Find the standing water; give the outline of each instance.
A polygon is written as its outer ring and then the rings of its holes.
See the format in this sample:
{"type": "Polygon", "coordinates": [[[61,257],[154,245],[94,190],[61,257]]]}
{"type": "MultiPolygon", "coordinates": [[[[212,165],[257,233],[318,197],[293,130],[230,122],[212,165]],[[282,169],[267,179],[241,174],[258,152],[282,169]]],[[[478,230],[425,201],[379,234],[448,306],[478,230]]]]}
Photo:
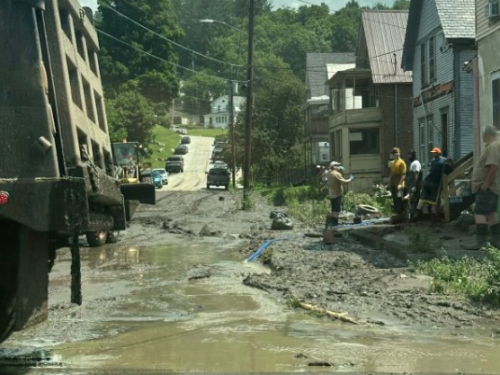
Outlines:
{"type": "Polygon", "coordinates": [[[67,369],[110,370],[131,369],[146,370],[226,372],[303,372],[308,371],[446,373],[500,373],[500,345],[494,340],[481,342],[430,331],[423,334],[416,329],[403,331],[388,327],[356,326],[315,317],[304,312],[287,307],[285,300],[278,300],[266,292],[243,285],[242,280],[250,273],[270,272],[257,264],[245,265],[241,263],[243,256],[232,246],[218,242],[192,242],[165,246],[128,248],[116,245],[84,251],[83,285],[84,307],[69,306],[69,252],[62,252],[51,275],[50,319],[43,324],[19,333],[0,347],[0,365],[39,365],[60,367],[58,374],[67,369]]]}

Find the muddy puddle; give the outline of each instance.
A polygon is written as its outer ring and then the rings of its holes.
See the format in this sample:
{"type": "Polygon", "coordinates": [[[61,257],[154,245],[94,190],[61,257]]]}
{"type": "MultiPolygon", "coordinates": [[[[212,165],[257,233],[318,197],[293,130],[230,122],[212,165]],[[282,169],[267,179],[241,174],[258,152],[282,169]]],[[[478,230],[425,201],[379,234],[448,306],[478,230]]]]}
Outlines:
{"type": "MultiPolygon", "coordinates": [[[[69,306],[69,254],[61,253],[51,277],[51,314],[48,322],[17,334],[0,347],[0,374],[3,365],[59,367],[58,374],[64,374],[65,369],[112,370],[124,369],[207,372],[321,372],[500,373],[500,341],[492,339],[480,341],[454,336],[452,332],[434,332],[431,326],[424,331],[419,326],[403,330],[389,327],[357,326],[317,318],[300,310],[293,310],[263,291],[244,286],[241,281],[250,273],[269,272],[259,264],[243,265],[241,254],[226,243],[191,242],[164,246],[128,248],[118,245],[84,250],[84,307],[69,306]]],[[[22,373],[36,374],[37,369],[22,373]]]]}

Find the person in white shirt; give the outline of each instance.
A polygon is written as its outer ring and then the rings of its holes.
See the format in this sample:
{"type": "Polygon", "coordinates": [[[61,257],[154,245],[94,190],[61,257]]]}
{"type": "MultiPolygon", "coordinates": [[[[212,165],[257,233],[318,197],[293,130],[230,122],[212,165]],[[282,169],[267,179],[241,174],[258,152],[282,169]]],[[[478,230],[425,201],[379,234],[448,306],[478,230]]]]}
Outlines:
{"type": "Polygon", "coordinates": [[[417,206],[420,196],[420,192],[422,184],[422,166],[418,159],[415,151],[411,150],[408,154],[408,159],[410,166],[407,173],[406,180],[408,192],[407,198],[410,202],[410,208],[411,218],[415,215],[417,206]]]}

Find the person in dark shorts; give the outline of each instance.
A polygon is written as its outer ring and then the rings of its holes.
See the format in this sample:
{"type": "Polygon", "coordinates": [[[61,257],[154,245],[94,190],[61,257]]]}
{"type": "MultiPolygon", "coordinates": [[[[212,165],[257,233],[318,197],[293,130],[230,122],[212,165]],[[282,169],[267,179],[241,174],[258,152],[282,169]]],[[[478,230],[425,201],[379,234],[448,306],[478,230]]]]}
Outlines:
{"type": "Polygon", "coordinates": [[[431,152],[433,156],[429,173],[424,179],[415,217],[412,219],[415,221],[419,219],[422,215],[422,209],[425,204],[430,205],[433,216],[433,219],[437,219],[438,195],[441,182],[444,174],[448,175],[454,170],[450,165],[446,163],[446,158],[441,156],[441,148],[435,147],[431,152]]]}
{"type": "Polygon", "coordinates": [[[328,179],[327,184],[329,192],[329,197],[331,204],[331,211],[335,226],[338,224],[339,215],[342,210],[342,203],[344,192],[344,185],[352,181],[352,177],[346,181],[340,171],[340,163],[333,161],[330,165],[331,172],[328,175],[328,179]]]}
{"type": "Polygon", "coordinates": [[[486,145],[484,153],[479,159],[474,167],[471,182],[472,191],[475,195],[476,202],[474,211],[476,227],[476,243],[470,246],[465,247],[470,250],[477,250],[486,246],[488,242],[488,227],[490,228],[492,237],[491,244],[500,249],[500,225],[497,211],[500,191],[499,173],[498,173],[500,162],[500,144],[498,140],[498,132],[496,128],[492,126],[487,126],[483,131],[483,140],[486,145]]]}

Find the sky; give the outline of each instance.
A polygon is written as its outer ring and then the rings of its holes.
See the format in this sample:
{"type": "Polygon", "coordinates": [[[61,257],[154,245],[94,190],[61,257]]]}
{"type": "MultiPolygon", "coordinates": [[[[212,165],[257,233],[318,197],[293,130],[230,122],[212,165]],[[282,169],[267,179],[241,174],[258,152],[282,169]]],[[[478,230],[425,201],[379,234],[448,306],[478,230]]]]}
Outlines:
{"type": "MultiPolygon", "coordinates": [[[[345,5],[349,0],[301,0],[273,0],[274,7],[275,9],[284,6],[296,7],[309,4],[315,4],[319,5],[323,2],[327,4],[333,10],[337,10],[345,5]]],[[[378,2],[384,3],[392,6],[393,0],[357,0],[361,6],[372,6],[378,2]]],[[[80,0],[80,3],[84,6],[89,6],[95,9],[97,6],[97,0],[80,0]]],[[[206,0],[207,2],[210,0],[206,0]]]]}

